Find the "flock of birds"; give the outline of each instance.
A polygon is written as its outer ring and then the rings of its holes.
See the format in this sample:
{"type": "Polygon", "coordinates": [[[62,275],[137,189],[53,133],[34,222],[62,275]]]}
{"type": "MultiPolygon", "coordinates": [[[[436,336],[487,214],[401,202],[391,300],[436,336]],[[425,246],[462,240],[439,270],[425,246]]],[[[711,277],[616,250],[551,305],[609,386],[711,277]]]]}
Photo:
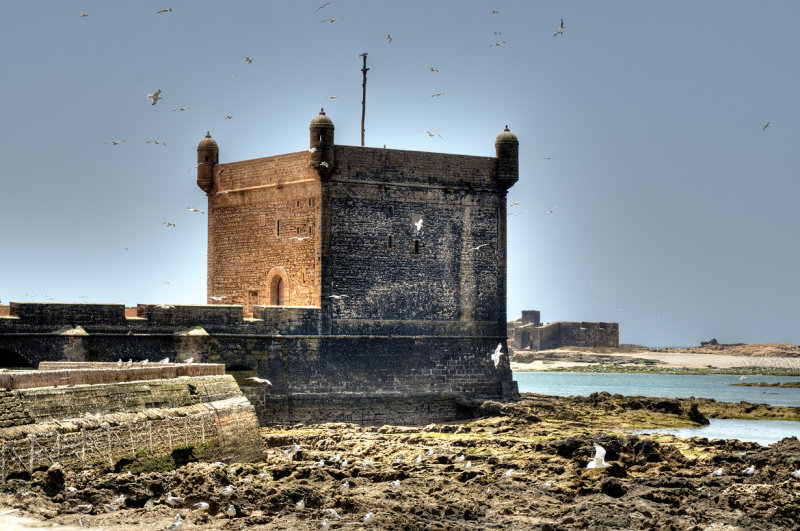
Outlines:
{"type": "MultiPolygon", "coordinates": [[[[162,500],[148,500],[143,507],[147,509],[153,508],[159,502],[175,509],[188,509],[197,517],[203,517],[208,513],[212,503],[220,508],[220,512],[230,518],[237,516],[238,512],[235,504],[237,488],[231,482],[216,491],[216,499],[200,500],[192,504],[171,490],[167,492],[162,500]]],[[[382,466],[370,457],[355,458],[352,464],[340,453],[314,462],[311,466],[316,468],[331,467],[342,470],[352,467],[357,467],[362,470],[375,470],[379,467],[395,467],[407,464],[424,466],[424,460],[433,458],[435,454],[434,449],[428,448],[420,451],[411,460],[403,453],[396,454],[388,464],[382,466]]],[[[286,461],[302,460],[302,448],[296,443],[287,447],[268,450],[268,455],[276,455],[286,461]]],[[[594,442],[594,457],[587,462],[586,469],[602,469],[612,466],[606,459],[606,449],[594,442]]],[[[341,516],[334,508],[322,508],[319,526],[324,529],[330,528],[332,522],[342,520],[341,516]]],[[[121,493],[97,510],[109,513],[117,512],[126,506],[126,497],[121,493]]],[[[445,458],[446,462],[460,466],[463,471],[473,467],[472,461],[462,453],[445,458]]],[[[519,471],[509,468],[497,476],[497,481],[509,481],[521,477],[519,471]]],[[[184,518],[177,512],[166,530],[182,530],[184,518]]],[[[339,483],[335,488],[343,495],[350,493],[353,487],[347,479],[339,483]]],[[[293,508],[298,511],[310,510],[304,497],[290,503],[293,508]]],[[[244,479],[244,483],[252,483],[254,478],[260,480],[268,480],[270,476],[266,470],[252,477],[247,475],[244,479]]],[[[92,504],[82,504],[75,507],[76,511],[83,514],[97,512],[92,504]]],[[[377,515],[370,510],[358,518],[363,523],[372,523],[377,515]]],[[[398,492],[402,487],[402,480],[397,478],[387,482],[393,492],[398,492]]],[[[72,486],[66,486],[65,491],[66,498],[72,498],[78,495],[78,489],[72,486]]],[[[740,472],[745,475],[753,475],[756,469],[753,464],[740,472]]],[[[546,490],[553,487],[553,480],[546,480],[541,485],[541,489],[546,490]]],[[[225,468],[229,466],[222,462],[218,462],[205,466],[225,468]]],[[[711,476],[722,476],[724,470],[720,467],[712,472],[711,476]]],[[[793,477],[800,480],[800,469],[789,473],[793,477]]],[[[237,473],[239,467],[232,465],[229,471],[232,476],[237,473]]],[[[492,487],[488,486],[484,492],[488,495],[492,493],[492,487]]],[[[443,463],[442,459],[437,457],[436,462],[443,463]]]]}

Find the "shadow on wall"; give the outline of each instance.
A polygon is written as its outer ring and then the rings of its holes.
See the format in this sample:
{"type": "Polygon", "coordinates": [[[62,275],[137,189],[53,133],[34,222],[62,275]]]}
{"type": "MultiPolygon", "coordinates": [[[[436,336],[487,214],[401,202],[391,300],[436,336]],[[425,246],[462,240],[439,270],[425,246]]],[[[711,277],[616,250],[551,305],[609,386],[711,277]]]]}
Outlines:
{"type": "Polygon", "coordinates": [[[0,368],[11,369],[28,369],[35,368],[32,362],[25,357],[12,350],[0,348],[0,368]]]}

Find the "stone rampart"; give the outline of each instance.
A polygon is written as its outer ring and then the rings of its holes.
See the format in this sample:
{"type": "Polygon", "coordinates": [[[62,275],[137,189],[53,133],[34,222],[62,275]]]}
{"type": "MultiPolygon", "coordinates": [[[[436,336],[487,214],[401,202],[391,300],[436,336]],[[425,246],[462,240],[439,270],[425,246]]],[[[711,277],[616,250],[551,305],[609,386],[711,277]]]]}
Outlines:
{"type": "Polygon", "coordinates": [[[169,455],[175,449],[202,445],[207,459],[253,460],[261,456],[261,445],[254,408],[243,395],[232,376],[221,374],[222,366],[170,366],[137,368],[62,369],[42,371],[40,379],[25,373],[11,374],[10,389],[0,392],[0,477],[49,466],[56,462],[72,467],[106,466],[113,467],[118,460],[132,459],[142,452],[154,457],[169,455]],[[86,373],[82,379],[76,375],[82,372],[86,373]]]}

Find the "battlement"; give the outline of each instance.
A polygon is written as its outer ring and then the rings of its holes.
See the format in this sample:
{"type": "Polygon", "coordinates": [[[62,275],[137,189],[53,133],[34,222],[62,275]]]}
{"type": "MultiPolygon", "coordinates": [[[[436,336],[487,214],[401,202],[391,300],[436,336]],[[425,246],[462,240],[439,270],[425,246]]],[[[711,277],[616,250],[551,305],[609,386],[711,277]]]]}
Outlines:
{"type": "Polygon", "coordinates": [[[545,350],[558,348],[564,346],[587,347],[602,347],[619,348],[619,324],[614,322],[555,322],[542,325],[539,321],[539,311],[524,311],[522,319],[508,323],[508,333],[511,343],[515,349],[545,350]]]}

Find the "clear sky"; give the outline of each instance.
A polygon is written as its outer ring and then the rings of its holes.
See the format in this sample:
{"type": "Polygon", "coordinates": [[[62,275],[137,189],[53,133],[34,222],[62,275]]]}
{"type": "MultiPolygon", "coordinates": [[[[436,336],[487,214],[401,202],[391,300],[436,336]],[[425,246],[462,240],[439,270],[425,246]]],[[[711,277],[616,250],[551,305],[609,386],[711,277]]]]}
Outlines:
{"type": "Polygon", "coordinates": [[[429,1],[333,0],[321,10],[321,1],[47,1],[4,3],[0,23],[2,192],[0,196],[0,301],[152,303],[205,303],[207,218],[186,208],[205,208],[205,196],[195,183],[196,145],[208,129],[219,144],[221,163],[306,150],[309,122],[322,106],[333,120],[339,145],[360,143],[361,53],[368,51],[367,146],[494,156],[493,141],[507,123],[520,140],[520,181],[509,192],[509,251],[508,316],[514,320],[523,309],[541,309],[543,321],[618,321],[622,342],[650,345],[691,345],[715,337],[721,342],[800,342],[800,244],[800,31],[800,1],[555,1],[491,0],[429,1]],[[163,100],[152,106],[146,96],[158,88],[163,100]],[[564,35],[553,36],[563,17],[564,35]]]}

